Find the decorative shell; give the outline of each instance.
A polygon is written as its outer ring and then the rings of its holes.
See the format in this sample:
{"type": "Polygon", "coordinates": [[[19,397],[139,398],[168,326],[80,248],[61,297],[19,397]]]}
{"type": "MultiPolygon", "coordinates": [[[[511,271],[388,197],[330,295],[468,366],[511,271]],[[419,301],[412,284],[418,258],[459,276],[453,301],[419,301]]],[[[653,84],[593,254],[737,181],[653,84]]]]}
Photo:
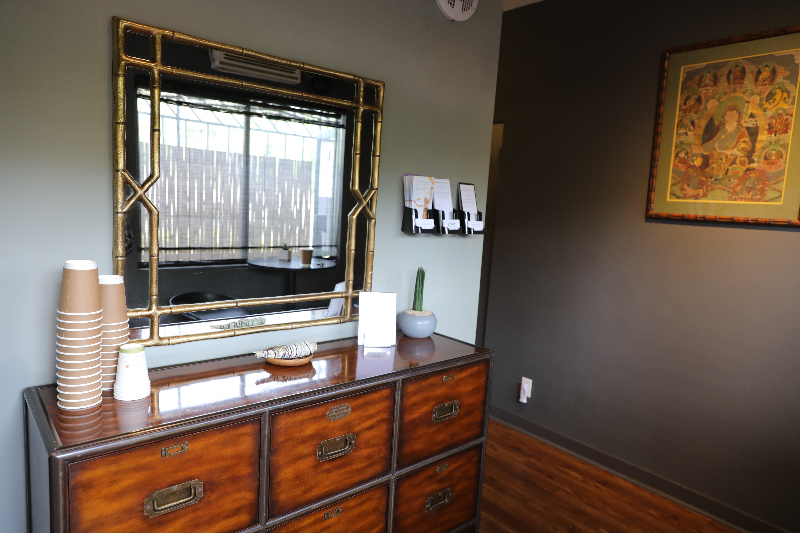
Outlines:
{"type": "Polygon", "coordinates": [[[317,349],[317,343],[312,341],[304,341],[288,345],[276,347],[263,351],[256,351],[255,356],[267,359],[285,360],[303,359],[312,355],[317,349]]]}

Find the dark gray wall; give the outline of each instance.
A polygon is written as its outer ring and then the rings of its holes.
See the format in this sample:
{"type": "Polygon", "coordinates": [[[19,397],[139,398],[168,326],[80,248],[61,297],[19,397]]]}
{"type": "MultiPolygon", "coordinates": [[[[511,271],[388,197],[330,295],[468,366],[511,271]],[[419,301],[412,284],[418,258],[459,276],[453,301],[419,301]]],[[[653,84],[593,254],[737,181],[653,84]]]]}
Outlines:
{"type": "Polygon", "coordinates": [[[800,24],[800,2],[779,0],[763,4],[743,0],[667,2],[549,0],[504,13],[495,121],[506,123],[491,275],[486,344],[497,351],[493,401],[496,406],[784,529],[800,532],[800,267],[800,232],[790,229],[655,222],[644,219],[661,52],[666,48],[800,24]],[[533,379],[533,398],[527,406],[516,401],[521,374],[533,379]]]}

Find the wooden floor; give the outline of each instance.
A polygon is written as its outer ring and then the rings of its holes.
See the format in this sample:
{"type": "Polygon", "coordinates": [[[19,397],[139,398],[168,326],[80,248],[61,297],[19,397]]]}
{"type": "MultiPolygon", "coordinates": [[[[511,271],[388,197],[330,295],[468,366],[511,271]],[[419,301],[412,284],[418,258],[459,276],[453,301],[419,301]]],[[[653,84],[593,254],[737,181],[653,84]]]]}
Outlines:
{"type": "Polygon", "coordinates": [[[735,533],[734,531],[709,519],[524,434],[492,420],[489,425],[489,432],[484,481],[480,533],[628,533],[735,533]]]}

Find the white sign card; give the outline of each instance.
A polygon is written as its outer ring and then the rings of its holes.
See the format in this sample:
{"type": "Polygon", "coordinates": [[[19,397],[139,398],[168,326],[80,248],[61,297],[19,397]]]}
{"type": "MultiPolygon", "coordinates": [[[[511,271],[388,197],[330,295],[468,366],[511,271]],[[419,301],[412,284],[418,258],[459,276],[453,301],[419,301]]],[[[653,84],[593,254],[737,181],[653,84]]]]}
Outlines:
{"type": "Polygon", "coordinates": [[[359,300],[358,344],[373,347],[387,347],[395,345],[396,341],[396,293],[360,292],[359,300]]]}
{"type": "Polygon", "coordinates": [[[460,183],[458,188],[459,188],[461,210],[465,211],[473,215],[477,215],[477,205],[474,185],[470,184],[460,183]]]}
{"type": "Polygon", "coordinates": [[[434,178],[433,203],[434,208],[440,211],[443,211],[446,219],[452,219],[453,204],[449,179],[438,179],[434,178]]]}

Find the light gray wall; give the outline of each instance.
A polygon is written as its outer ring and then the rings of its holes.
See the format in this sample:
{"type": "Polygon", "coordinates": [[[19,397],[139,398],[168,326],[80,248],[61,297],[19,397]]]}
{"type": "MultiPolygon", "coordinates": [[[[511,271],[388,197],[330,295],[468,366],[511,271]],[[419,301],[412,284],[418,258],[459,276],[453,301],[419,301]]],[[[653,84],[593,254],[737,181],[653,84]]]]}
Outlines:
{"type": "MultiPolygon", "coordinates": [[[[425,304],[439,316],[439,332],[472,342],[474,336],[483,238],[408,237],[399,232],[402,198],[401,175],[411,172],[476,183],[481,202],[485,197],[502,7],[500,0],[484,0],[472,19],[463,23],[448,22],[432,0],[357,0],[163,1],[13,0],[0,3],[0,189],[0,277],[3,281],[0,311],[0,472],[0,513],[3,531],[23,532],[25,507],[21,392],[25,387],[54,381],[54,327],[61,268],[65,259],[96,259],[103,274],[111,271],[111,19],[113,15],[386,81],[385,109],[375,263],[374,290],[398,292],[398,310],[410,307],[416,266],[428,267],[425,304]]],[[[350,324],[195,343],[147,350],[151,366],[224,356],[302,339],[326,340],[355,334],[355,324],[350,324]]]]}
{"type": "Polygon", "coordinates": [[[793,531],[800,531],[800,334],[797,317],[800,294],[800,235],[795,229],[655,222],[644,219],[661,52],[666,48],[800,24],[800,5],[794,0],[776,0],[762,5],[743,0],[675,0],[668,2],[550,0],[504,13],[495,119],[505,124],[502,166],[492,265],[486,344],[497,351],[492,402],[499,407],[740,510],[793,531]],[[533,378],[533,397],[527,405],[516,402],[521,375],[533,378]]]}

